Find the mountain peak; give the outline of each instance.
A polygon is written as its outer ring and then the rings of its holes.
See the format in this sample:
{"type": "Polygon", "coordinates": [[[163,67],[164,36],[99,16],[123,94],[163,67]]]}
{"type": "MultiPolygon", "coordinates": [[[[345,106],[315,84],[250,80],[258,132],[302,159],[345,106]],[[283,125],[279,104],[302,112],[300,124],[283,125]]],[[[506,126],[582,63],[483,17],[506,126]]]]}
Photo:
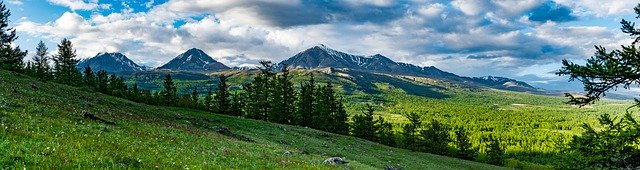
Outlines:
{"type": "Polygon", "coordinates": [[[91,58],[86,59],[77,64],[77,68],[82,69],[87,66],[90,66],[93,70],[97,71],[102,70],[113,73],[130,72],[135,72],[144,70],[144,67],[137,64],[125,56],[124,54],[116,52],[112,53],[102,52],[91,58]]]}
{"type": "Polygon", "coordinates": [[[179,55],[164,65],[157,69],[166,69],[184,71],[217,71],[231,69],[223,64],[215,60],[203,51],[196,48],[192,48],[179,55]]]}

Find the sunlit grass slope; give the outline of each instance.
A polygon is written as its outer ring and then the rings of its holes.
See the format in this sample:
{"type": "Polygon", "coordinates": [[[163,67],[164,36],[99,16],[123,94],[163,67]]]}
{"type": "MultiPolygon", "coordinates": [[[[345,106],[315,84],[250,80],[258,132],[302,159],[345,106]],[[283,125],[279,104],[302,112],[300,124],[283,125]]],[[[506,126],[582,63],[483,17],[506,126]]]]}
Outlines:
{"type": "Polygon", "coordinates": [[[213,114],[186,109],[150,106],[100,94],[85,92],[77,88],[51,83],[43,83],[27,77],[0,70],[0,164],[1,168],[18,169],[33,167],[58,168],[149,168],[244,169],[381,169],[388,165],[405,169],[499,169],[499,167],[452,158],[392,148],[351,137],[337,135],[309,129],[213,114]],[[335,156],[344,157],[350,164],[341,166],[326,165],[322,163],[324,159],[335,156]],[[116,122],[115,126],[83,118],[83,113],[91,113],[106,120],[116,122]],[[229,132],[221,131],[222,126],[227,127],[229,132]]]}

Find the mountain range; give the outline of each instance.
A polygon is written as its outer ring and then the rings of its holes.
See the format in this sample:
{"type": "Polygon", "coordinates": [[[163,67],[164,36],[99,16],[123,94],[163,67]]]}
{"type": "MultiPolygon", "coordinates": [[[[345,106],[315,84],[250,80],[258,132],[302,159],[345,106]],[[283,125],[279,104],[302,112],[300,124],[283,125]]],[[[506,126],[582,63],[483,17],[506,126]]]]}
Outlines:
{"type": "MultiPolygon", "coordinates": [[[[524,82],[502,77],[484,76],[486,77],[467,77],[461,76],[441,70],[433,66],[425,67],[418,66],[406,63],[396,62],[380,54],[368,56],[354,55],[338,51],[321,44],[303,51],[277,64],[276,68],[288,67],[294,69],[340,68],[353,70],[357,72],[367,72],[371,73],[420,77],[424,77],[456,84],[478,87],[485,87],[515,91],[528,92],[538,92],[543,91],[524,82]]],[[[216,72],[220,71],[231,70],[231,68],[215,60],[200,49],[192,48],[174,58],[167,63],[156,69],[161,70],[195,72],[216,72]]],[[[79,64],[79,67],[90,66],[96,70],[106,70],[109,72],[133,72],[144,71],[145,69],[136,64],[125,56],[119,53],[100,53],[95,57],[85,60],[79,64]]],[[[232,68],[236,70],[244,71],[248,69],[232,68]]]]}

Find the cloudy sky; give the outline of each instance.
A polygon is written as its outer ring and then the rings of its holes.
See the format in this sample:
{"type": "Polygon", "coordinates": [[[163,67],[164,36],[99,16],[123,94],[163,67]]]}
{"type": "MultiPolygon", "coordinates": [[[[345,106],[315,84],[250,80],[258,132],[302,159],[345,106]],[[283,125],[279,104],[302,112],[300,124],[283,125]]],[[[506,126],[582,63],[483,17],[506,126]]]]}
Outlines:
{"type": "Polygon", "coordinates": [[[565,58],[581,63],[593,54],[595,45],[616,48],[631,41],[631,37],[620,33],[619,24],[621,19],[635,19],[632,7],[636,6],[638,0],[617,0],[613,1],[589,0],[400,0],[167,0],[5,0],[5,4],[12,10],[12,23],[20,36],[18,45],[33,52],[37,43],[42,40],[53,50],[62,38],[70,38],[81,58],[91,57],[100,52],[122,52],[136,62],[149,66],[158,66],[190,48],[201,48],[223,63],[232,66],[256,64],[256,61],[266,59],[278,62],[315,45],[322,44],[340,51],[362,55],[382,54],[394,60],[422,66],[435,66],[443,70],[466,76],[501,76],[523,80],[535,86],[551,89],[574,89],[580,85],[567,83],[567,78],[555,76],[552,72],[560,68],[560,61],[565,58]]]}

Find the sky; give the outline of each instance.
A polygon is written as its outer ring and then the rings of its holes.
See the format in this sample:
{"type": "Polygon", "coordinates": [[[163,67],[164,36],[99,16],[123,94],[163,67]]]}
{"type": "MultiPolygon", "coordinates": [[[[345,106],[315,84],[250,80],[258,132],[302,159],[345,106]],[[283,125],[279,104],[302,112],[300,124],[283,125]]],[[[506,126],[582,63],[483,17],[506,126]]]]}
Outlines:
{"type": "Polygon", "coordinates": [[[90,58],[101,52],[121,52],[139,64],[154,67],[159,66],[190,48],[200,48],[219,61],[229,66],[244,66],[255,65],[261,60],[282,61],[306,49],[322,44],[337,50],[359,55],[381,54],[397,61],[422,66],[431,66],[463,76],[500,76],[524,81],[537,87],[554,90],[566,89],[581,90],[580,83],[567,83],[567,78],[552,74],[560,68],[562,59],[582,63],[594,53],[594,45],[601,45],[610,49],[615,49],[632,41],[631,37],[620,32],[619,23],[622,19],[636,21],[632,8],[638,4],[637,0],[617,0],[611,1],[591,0],[370,0],[146,0],[6,0],[4,2],[11,11],[11,26],[16,28],[19,38],[16,44],[30,51],[30,58],[39,40],[45,42],[51,51],[55,51],[58,43],[65,37],[72,41],[80,58],[90,58]]]}

